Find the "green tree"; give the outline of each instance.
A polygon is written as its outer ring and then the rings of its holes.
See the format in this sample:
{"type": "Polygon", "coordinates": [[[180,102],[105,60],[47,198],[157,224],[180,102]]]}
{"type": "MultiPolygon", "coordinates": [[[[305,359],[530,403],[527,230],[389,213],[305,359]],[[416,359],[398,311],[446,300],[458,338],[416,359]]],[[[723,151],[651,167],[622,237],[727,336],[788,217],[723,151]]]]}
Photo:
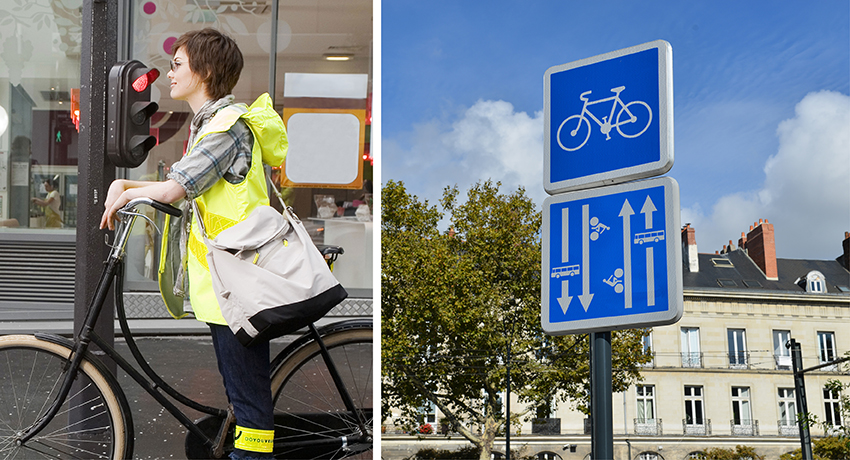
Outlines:
{"type": "MultiPolygon", "coordinates": [[[[810,413],[797,415],[810,426],[820,425],[823,430],[830,435],[812,440],[812,453],[815,460],[850,460],[850,426],[847,422],[850,418],[850,397],[848,393],[850,389],[850,383],[844,383],[836,379],[829,379],[824,387],[840,395],[838,406],[838,419],[845,422],[840,426],[834,426],[826,421],[818,421],[818,417],[810,413]]],[[[780,456],[780,460],[802,460],[801,448],[780,456]]],[[[848,367],[846,360],[842,365],[845,372],[848,367]]],[[[846,353],[846,357],[850,357],[850,353],[846,353]]]]}
{"type": "Polygon", "coordinates": [[[747,446],[737,445],[735,449],[711,448],[705,449],[700,452],[702,455],[702,460],[764,460],[765,457],[757,454],[754,448],[747,446]]]}
{"type": "MultiPolygon", "coordinates": [[[[826,436],[828,437],[818,438],[813,440],[812,445],[813,460],[850,460],[850,438],[839,436],[826,436]]],[[[803,456],[799,448],[791,452],[780,455],[780,460],[801,460],[803,456]]]]}
{"type": "MultiPolygon", "coordinates": [[[[419,408],[431,400],[462,435],[480,449],[480,459],[489,460],[495,438],[505,422],[499,394],[505,390],[507,350],[510,343],[510,374],[512,394],[527,408],[522,413],[511,413],[512,422],[531,416],[535,408],[558,400],[570,402],[586,412],[589,371],[587,335],[551,337],[542,333],[540,317],[540,235],[541,215],[522,188],[507,194],[499,193],[500,184],[488,181],[472,186],[461,204],[457,187],[445,189],[441,202],[444,213],[407,192],[402,182],[389,181],[382,190],[382,295],[382,413],[388,414],[390,408],[399,408],[410,427],[418,424],[419,408]],[[445,218],[449,229],[441,232],[437,225],[445,218]]],[[[621,391],[640,378],[639,365],[648,362],[651,357],[643,352],[641,341],[647,330],[632,330],[613,333],[612,347],[613,391],[621,391]]]]}

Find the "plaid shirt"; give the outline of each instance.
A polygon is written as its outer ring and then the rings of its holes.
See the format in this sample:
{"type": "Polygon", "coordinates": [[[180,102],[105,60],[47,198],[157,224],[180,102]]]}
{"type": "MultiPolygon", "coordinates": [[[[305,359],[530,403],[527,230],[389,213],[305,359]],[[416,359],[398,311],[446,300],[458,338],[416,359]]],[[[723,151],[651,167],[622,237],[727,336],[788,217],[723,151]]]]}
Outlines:
{"type": "Polygon", "coordinates": [[[176,181],[185,189],[188,199],[193,199],[207,191],[221,178],[236,185],[244,180],[250,168],[253,144],[253,135],[245,122],[239,119],[227,132],[213,133],[205,136],[192,148],[199,131],[213,116],[218,110],[233,103],[234,97],[230,95],[221,99],[208,101],[195,115],[192,120],[188,145],[191,151],[172,166],[171,171],[167,177],[176,181]]]}

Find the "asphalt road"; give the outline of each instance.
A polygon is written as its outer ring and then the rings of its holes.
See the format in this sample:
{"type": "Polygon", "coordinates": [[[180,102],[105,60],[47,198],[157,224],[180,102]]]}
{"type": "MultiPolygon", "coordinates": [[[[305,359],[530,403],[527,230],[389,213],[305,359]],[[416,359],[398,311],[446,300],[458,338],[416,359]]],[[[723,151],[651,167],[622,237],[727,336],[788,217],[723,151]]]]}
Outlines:
{"type": "MultiPolygon", "coordinates": [[[[166,382],[185,395],[203,404],[216,407],[225,407],[227,402],[221,377],[218,371],[211,338],[207,336],[180,336],[176,337],[142,337],[135,340],[151,366],[166,382]]],[[[132,412],[135,436],[134,459],[185,459],[185,446],[186,428],[181,424],[126,373],[119,369],[118,378],[128,400],[132,412]]],[[[125,341],[117,339],[115,348],[128,359],[133,359],[125,341]]],[[[272,357],[287,344],[288,339],[275,340],[272,345],[272,357]]],[[[181,406],[191,420],[196,420],[205,415],[181,406]]]]}

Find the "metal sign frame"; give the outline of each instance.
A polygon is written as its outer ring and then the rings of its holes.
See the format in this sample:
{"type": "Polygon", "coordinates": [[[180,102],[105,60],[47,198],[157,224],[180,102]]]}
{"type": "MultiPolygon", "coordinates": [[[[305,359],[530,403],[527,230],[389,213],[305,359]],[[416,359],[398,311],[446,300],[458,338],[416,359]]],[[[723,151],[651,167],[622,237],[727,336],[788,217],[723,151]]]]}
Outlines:
{"type": "Polygon", "coordinates": [[[541,322],[544,331],[551,335],[561,335],[673,324],[683,315],[683,296],[681,263],[679,190],[677,182],[668,176],[606,187],[584,190],[548,197],[543,204],[543,227],[541,322]]]}
{"type": "MultiPolygon", "coordinates": [[[[549,68],[544,75],[544,189],[551,195],[579,189],[615,184],[664,174],[673,166],[673,137],[672,46],[663,39],[643,44],[549,68]],[[657,108],[634,98],[637,94],[628,82],[639,81],[646,82],[656,77],[647,73],[644,62],[653,62],[657,58],[657,108]],[[651,147],[634,149],[635,142],[624,142],[644,136],[640,144],[652,142],[651,147]],[[564,95],[563,84],[557,83],[572,77],[569,96],[564,95]],[[552,120],[553,112],[559,112],[569,104],[568,117],[560,113],[556,120],[552,120]],[[638,158],[634,153],[646,151],[651,159],[638,158]],[[564,145],[562,139],[575,138],[573,145],[564,145]],[[622,155],[612,157],[618,161],[612,161],[611,149],[622,155]],[[606,86],[601,86],[603,80],[612,82],[606,86]],[[592,109],[587,108],[598,103],[603,104],[592,109]],[[645,110],[650,111],[647,123],[645,110]],[[634,68],[636,62],[642,67],[634,68]]],[[[654,104],[656,94],[651,94],[654,104]]]]}

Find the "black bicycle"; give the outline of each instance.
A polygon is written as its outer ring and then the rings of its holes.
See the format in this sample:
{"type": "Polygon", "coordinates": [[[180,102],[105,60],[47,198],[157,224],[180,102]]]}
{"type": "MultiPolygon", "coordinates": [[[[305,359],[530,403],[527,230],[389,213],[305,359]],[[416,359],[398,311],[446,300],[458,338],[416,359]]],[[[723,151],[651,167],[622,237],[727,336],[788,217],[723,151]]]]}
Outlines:
{"type": "MultiPolygon", "coordinates": [[[[50,334],[0,336],[0,459],[75,459],[82,458],[131,459],[133,455],[134,433],[132,416],[128,402],[117,380],[98,357],[89,351],[90,343],[95,344],[187,429],[186,458],[225,458],[232,449],[235,420],[231,409],[205,406],[180,393],[167,383],[150,367],[138,348],[129,329],[123,303],[123,264],[124,248],[136,217],[148,218],[136,210],[139,205],[149,205],[158,210],[176,216],[181,212],[170,205],[143,198],[131,201],[118,214],[120,219],[114,243],[83,325],[73,340],[50,334]],[[116,311],[126,343],[141,372],[92,330],[113,283],[116,311]],[[207,415],[194,422],[171,400],[207,415]]],[[[321,328],[313,326],[279,353],[272,361],[272,392],[275,403],[275,426],[274,453],[276,458],[307,459],[372,458],[373,393],[372,320],[338,322],[321,328]]],[[[330,265],[342,251],[337,246],[324,250],[330,265]]]]}

